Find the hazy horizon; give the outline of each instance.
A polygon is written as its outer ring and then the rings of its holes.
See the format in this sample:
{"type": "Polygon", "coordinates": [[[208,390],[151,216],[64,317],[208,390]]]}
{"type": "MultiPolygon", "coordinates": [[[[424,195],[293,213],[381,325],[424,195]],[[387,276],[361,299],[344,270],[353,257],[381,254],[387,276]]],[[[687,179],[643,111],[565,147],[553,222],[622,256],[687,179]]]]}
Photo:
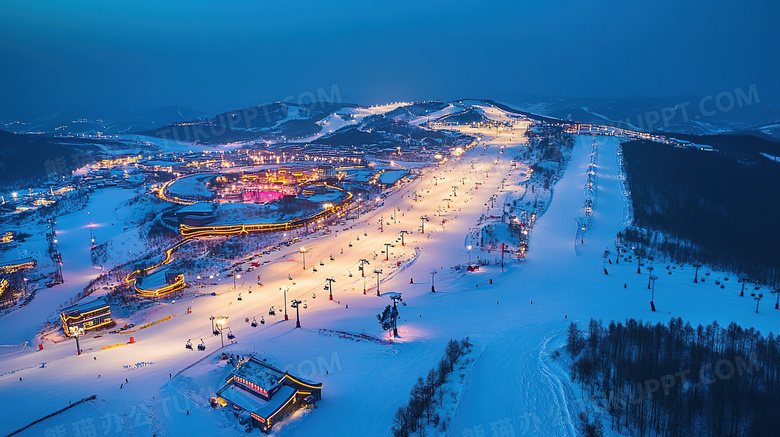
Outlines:
{"type": "Polygon", "coordinates": [[[91,1],[75,1],[70,3],[5,1],[0,8],[0,54],[6,67],[0,71],[0,116],[26,118],[54,113],[91,117],[181,106],[209,114],[322,90],[328,93],[336,86],[343,102],[369,104],[404,100],[453,99],[472,97],[506,100],[522,95],[606,98],[702,96],[756,85],[763,103],[776,103],[780,94],[780,62],[773,54],[780,52],[780,32],[774,24],[780,16],[780,4],[695,1],[684,5],[665,0],[645,6],[610,0],[591,4],[570,0],[539,3],[509,2],[396,2],[385,4],[349,1],[337,3],[275,1],[219,3],[172,1],[161,3],[143,1],[121,6],[91,1]]]}

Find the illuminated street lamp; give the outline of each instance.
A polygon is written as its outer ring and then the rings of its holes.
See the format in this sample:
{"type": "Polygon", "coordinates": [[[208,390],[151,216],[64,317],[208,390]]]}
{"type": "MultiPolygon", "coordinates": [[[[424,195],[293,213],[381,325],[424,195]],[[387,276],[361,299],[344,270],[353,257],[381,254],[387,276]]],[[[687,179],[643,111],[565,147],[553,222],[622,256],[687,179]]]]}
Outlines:
{"type": "Polygon", "coordinates": [[[223,333],[224,325],[225,325],[228,318],[227,316],[220,316],[216,318],[216,322],[217,328],[220,334],[222,347],[224,347],[224,337],[223,333]]]}
{"type": "MultiPolygon", "coordinates": [[[[240,280],[241,276],[240,274],[235,274],[233,275],[233,279],[234,291],[236,288],[236,279],[239,278],[240,280]]],[[[234,271],[235,273],[235,270],[234,271]]]]}
{"type": "Polygon", "coordinates": [[[284,294],[284,300],[285,304],[284,311],[284,320],[288,320],[287,305],[287,292],[289,288],[286,286],[279,287],[281,288],[279,289],[282,290],[284,294]]]}
{"type": "Polygon", "coordinates": [[[471,252],[472,246],[470,245],[467,246],[469,261],[468,260],[470,266],[471,263],[471,252]]]}
{"type": "Polygon", "coordinates": [[[79,341],[79,337],[84,334],[84,329],[82,328],[78,328],[74,330],[73,331],[73,335],[75,339],[77,350],[77,355],[81,355],[82,352],[80,348],[79,341]]]}
{"type": "Polygon", "coordinates": [[[299,249],[303,257],[303,267],[304,271],[306,269],[305,260],[305,254],[309,251],[303,247],[299,249]]]}
{"type": "Polygon", "coordinates": [[[88,226],[90,233],[90,237],[92,246],[94,246],[95,241],[92,230],[93,225],[91,221],[91,214],[88,210],[87,214],[88,214],[89,225],[88,226]]]}

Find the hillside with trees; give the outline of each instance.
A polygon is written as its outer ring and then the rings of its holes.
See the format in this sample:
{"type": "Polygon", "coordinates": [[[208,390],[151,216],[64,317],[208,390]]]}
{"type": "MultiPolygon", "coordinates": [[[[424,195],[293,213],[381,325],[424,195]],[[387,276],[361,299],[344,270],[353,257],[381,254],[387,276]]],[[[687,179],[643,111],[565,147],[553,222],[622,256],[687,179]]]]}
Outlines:
{"type": "Polygon", "coordinates": [[[769,284],[776,284],[780,278],[777,273],[780,262],[780,228],[778,224],[780,209],[780,165],[764,155],[780,156],[780,145],[760,138],[743,136],[718,136],[714,137],[691,137],[698,144],[712,145],[717,151],[706,152],[690,148],[681,148],[649,141],[634,141],[623,144],[625,167],[634,213],[634,224],[624,232],[625,239],[632,244],[646,246],[684,262],[698,261],[749,276],[754,280],[769,284]]]}
{"type": "Polygon", "coordinates": [[[771,332],[767,337],[752,328],[745,329],[732,322],[725,330],[714,321],[711,325],[694,327],[678,318],[672,318],[668,324],[652,324],[630,319],[624,323],[611,321],[607,327],[592,318],[584,331],[575,323],[570,324],[565,348],[572,356],[571,378],[596,397],[607,412],[612,429],[630,435],[648,436],[653,435],[689,437],[694,436],[775,436],[775,415],[780,409],[780,342],[771,332]]]}

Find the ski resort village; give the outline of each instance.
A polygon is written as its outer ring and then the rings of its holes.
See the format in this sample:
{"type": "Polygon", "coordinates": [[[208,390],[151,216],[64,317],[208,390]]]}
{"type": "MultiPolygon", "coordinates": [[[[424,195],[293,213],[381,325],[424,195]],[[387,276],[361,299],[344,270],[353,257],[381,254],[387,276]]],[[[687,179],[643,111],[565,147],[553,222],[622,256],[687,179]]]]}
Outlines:
{"type": "MultiPolygon", "coordinates": [[[[45,157],[45,179],[0,194],[0,394],[7,404],[0,423],[0,435],[61,437],[210,435],[507,437],[601,435],[761,435],[750,431],[776,420],[780,316],[777,265],[731,262],[727,256],[746,243],[734,229],[718,229],[718,246],[710,251],[694,234],[710,228],[693,216],[686,235],[655,226],[676,215],[658,195],[639,189],[664,176],[667,160],[649,175],[631,170],[654,146],[704,164],[729,152],[726,143],[644,133],[628,129],[541,116],[485,99],[379,105],[273,103],[136,133],[54,138],[77,146],[75,153],[45,157]],[[693,434],[684,427],[707,422],[693,434]],[[732,390],[743,400],[732,404],[732,390]]],[[[760,165],[777,166],[770,151],[754,158],[760,165]]],[[[776,234],[759,245],[777,242],[776,234]]]]}

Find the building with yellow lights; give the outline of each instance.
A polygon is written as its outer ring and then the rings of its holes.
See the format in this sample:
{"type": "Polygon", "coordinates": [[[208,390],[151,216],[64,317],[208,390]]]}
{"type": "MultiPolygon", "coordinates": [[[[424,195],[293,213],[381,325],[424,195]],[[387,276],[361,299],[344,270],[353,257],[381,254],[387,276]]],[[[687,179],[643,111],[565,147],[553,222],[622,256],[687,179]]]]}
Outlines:
{"type": "Polygon", "coordinates": [[[166,270],[161,270],[148,275],[136,278],[134,284],[134,288],[137,295],[148,298],[166,298],[173,293],[186,287],[187,286],[183,274],[166,270]]]}
{"type": "Polygon", "coordinates": [[[0,309],[8,308],[16,303],[16,299],[14,298],[12,290],[10,289],[9,282],[4,278],[0,278],[0,309]]]}
{"type": "Polygon", "coordinates": [[[315,402],[321,400],[321,393],[322,383],[315,383],[291,375],[254,357],[249,357],[246,361],[240,362],[232,372],[226,381],[226,385],[220,389],[212,400],[212,405],[230,408],[237,416],[250,415],[252,424],[266,434],[271,431],[273,426],[299,409],[314,406],[315,402]]]}
{"type": "Polygon", "coordinates": [[[37,266],[37,261],[32,258],[29,257],[21,259],[0,262],[0,274],[7,274],[12,273],[23,270],[33,268],[37,266]]]}
{"type": "Polygon", "coordinates": [[[97,299],[86,303],[79,304],[66,308],[61,312],[60,317],[65,335],[69,337],[73,336],[80,330],[88,331],[103,327],[109,327],[114,325],[114,321],[111,316],[111,306],[102,298],[97,299]]]}

